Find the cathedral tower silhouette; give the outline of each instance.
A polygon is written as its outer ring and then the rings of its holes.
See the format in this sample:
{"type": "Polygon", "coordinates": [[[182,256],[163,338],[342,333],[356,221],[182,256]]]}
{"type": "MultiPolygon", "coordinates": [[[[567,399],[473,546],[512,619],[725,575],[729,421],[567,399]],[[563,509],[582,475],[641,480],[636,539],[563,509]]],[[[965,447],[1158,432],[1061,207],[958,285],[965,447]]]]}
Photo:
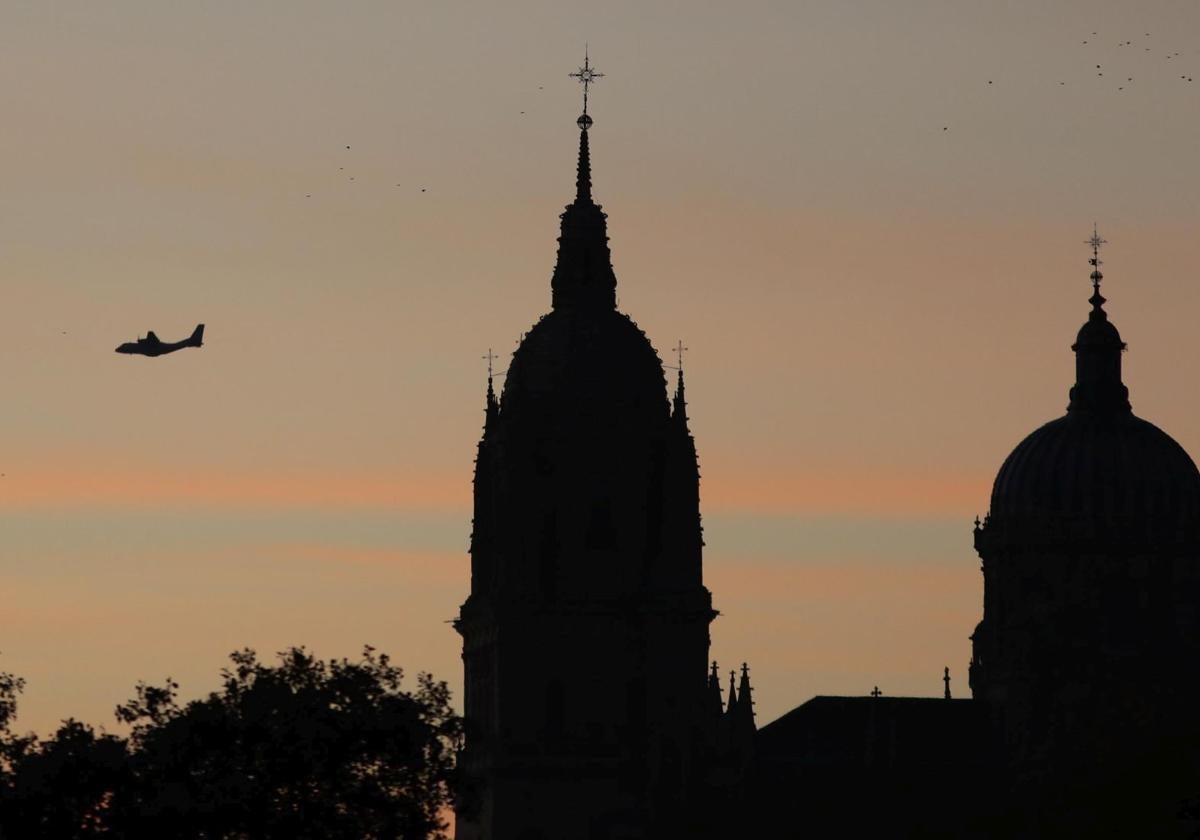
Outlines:
{"type": "Polygon", "coordinates": [[[688,426],[682,368],[670,402],[662,362],[641,329],[616,307],[616,283],[606,233],[606,215],[592,197],[587,107],[581,119],[575,200],[564,209],[551,285],[551,310],[530,329],[513,355],[499,399],[488,376],[484,429],[476,460],[470,593],[454,625],[462,636],[468,734],[460,765],[475,790],[473,808],[459,809],[459,839],[517,840],[664,836],[659,827],[679,824],[679,815],[700,793],[714,723],[708,672],[709,624],[716,615],[701,573],[702,542],[697,454],[688,426]]]}

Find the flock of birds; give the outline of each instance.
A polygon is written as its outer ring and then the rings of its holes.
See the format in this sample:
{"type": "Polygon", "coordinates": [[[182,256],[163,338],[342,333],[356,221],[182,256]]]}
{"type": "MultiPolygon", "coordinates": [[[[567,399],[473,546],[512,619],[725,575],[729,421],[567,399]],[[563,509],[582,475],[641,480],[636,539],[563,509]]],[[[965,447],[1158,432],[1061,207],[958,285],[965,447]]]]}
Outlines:
{"type": "MultiPolygon", "coordinates": [[[[1123,92],[1135,82],[1136,77],[1129,68],[1129,60],[1133,56],[1160,58],[1164,63],[1158,68],[1146,68],[1138,73],[1149,72],[1156,78],[1161,78],[1161,68],[1166,67],[1165,61],[1174,61],[1176,66],[1183,64],[1183,54],[1177,50],[1155,48],[1144,46],[1144,42],[1135,43],[1132,38],[1116,42],[1116,47],[1125,51],[1125,55],[1107,64],[1108,59],[1104,57],[1094,67],[1096,78],[1105,78],[1105,69],[1110,71],[1109,79],[1116,79],[1115,92],[1123,92]],[[1124,75],[1120,70],[1114,71],[1113,64],[1124,65],[1124,75]],[[1136,50],[1141,45],[1141,51],[1136,50]]],[[[1093,30],[1088,38],[1081,39],[1080,47],[1090,50],[1093,54],[1091,60],[1095,60],[1095,52],[1106,44],[1098,39],[1099,32],[1093,30]]],[[[1178,75],[1177,81],[1184,84],[1191,84],[1195,77],[1189,72],[1183,72],[1178,75]]],[[[990,86],[995,84],[995,79],[987,79],[986,84],[990,86]]],[[[1058,86],[1067,86],[1067,81],[1059,79],[1058,86]]],[[[1152,37],[1152,33],[1145,32],[1143,38],[1148,39],[1152,37]]],[[[945,132],[951,130],[948,125],[941,128],[945,132]]]]}
{"type": "MultiPolygon", "coordinates": [[[[343,178],[348,182],[355,182],[356,176],[344,174],[346,171],[344,166],[339,166],[337,170],[339,177],[343,178]]],[[[428,193],[428,187],[420,187],[419,193],[428,193]]],[[[350,151],[353,147],[348,144],[344,146],[344,151],[350,151]]],[[[313,193],[306,193],[304,198],[309,199],[313,198],[313,193]]],[[[537,90],[544,90],[544,85],[538,85],[537,90]]],[[[398,188],[403,187],[403,184],[398,183],[393,186],[398,188]]],[[[526,111],[522,110],[518,113],[525,115],[526,111]]]]}
{"type": "MultiPolygon", "coordinates": [[[[1164,60],[1180,59],[1183,54],[1177,50],[1164,49],[1157,53],[1149,46],[1142,46],[1142,54],[1161,55],[1164,60]]],[[[1089,38],[1082,39],[1081,47],[1092,47],[1094,52],[1096,47],[1100,46],[1100,41],[1093,40],[1098,36],[1098,31],[1092,31],[1089,38]]],[[[1116,85],[1115,91],[1122,92],[1136,80],[1134,75],[1125,75],[1123,83],[1116,85]]],[[[1118,48],[1133,48],[1138,45],[1131,39],[1116,42],[1118,48]]],[[[1178,75],[1179,81],[1189,84],[1195,79],[1188,71],[1178,75]]],[[[1106,65],[1102,63],[1095,63],[1096,77],[1103,78],[1106,65]]],[[[994,86],[995,80],[989,79],[985,82],[989,86],[994,86]]],[[[355,181],[355,176],[343,176],[350,182],[355,181]]],[[[1066,86],[1066,80],[1058,80],[1058,86],[1066,86]]],[[[942,126],[942,132],[950,131],[950,126],[942,126]]],[[[339,173],[345,173],[345,167],[337,167],[339,173]]],[[[420,193],[427,193],[427,187],[420,187],[420,193]]],[[[1146,32],[1143,37],[1151,39],[1152,33],[1146,32]]],[[[306,193],[305,198],[312,198],[312,193],[306,193]]],[[[350,150],[352,146],[346,145],[344,150],[350,150]]],[[[1120,80],[1120,74],[1111,77],[1120,80]]],[[[543,90],[544,86],[539,85],[537,90],[543,90]]],[[[525,115],[525,111],[521,109],[520,114],[525,115]]],[[[1126,52],[1132,53],[1136,51],[1131,49],[1126,52]]],[[[403,184],[395,184],[397,188],[403,184]]]]}
{"type": "MultiPolygon", "coordinates": [[[[348,182],[354,182],[357,178],[352,175],[345,175],[345,166],[340,166],[336,169],[340,176],[348,182]]],[[[427,193],[429,188],[420,186],[419,193],[427,193]]],[[[309,199],[313,198],[313,193],[306,193],[304,198],[309,199]]],[[[351,145],[345,145],[343,150],[348,151],[352,149],[351,145]]],[[[544,90],[544,85],[538,85],[537,90],[544,90]]],[[[398,183],[393,186],[398,188],[403,187],[403,184],[398,183]]],[[[519,115],[525,115],[527,111],[521,110],[519,115]]]]}
{"type": "MultiPolygon", "coordinates": [[[[337,169],[339,176],[344,178],[351,183],[357,179],[352,175],[344,175],[345,171],[345,167],[340,165],[337,169]]],[[[313,193],[306,193],[304,198],[309,199],[313,198],[313,193]]],[[[427,187],[420,187],[420,193],[427,193],[427,187]]],[[[352,149],[351,145],[345,145],[344,149],[348,151],[352,149]]],[[[394,186],[398,188],[405,185],[398,183],[394,186]]]]}
{"type": "MultiPolygon", "coordinates": [[[[1165,61],[1181,57],[1180,51],[1164,50],[1165,61]]],[[[1133,40],[1126,40],[1117,43],[1117,48],[1131,47],[1135,46],[1133,40]]],[[[1184,73],[1179,76],[1180,80],[1190,84],[1194,79],[1189,73],[1184,73]]],[[[1095,64],[1098,77],[1104,77],[1103,64],[1095,64]]],[[[1096,45],[1090,39],[1083,39],[1081,46],[1096,45]]],[[[1143,52],[1154,54],[1151,47],[1143,47],[1143,52]]],[[[1126,82],[1134,82],[1134,76],[1126,76],[1126,82]]],[[[1125,90],[1125,85],[1117,85],[1117,91],[1125,90]]],[[[1146,32],[1143,37],[1150,38],[1152,33],[1146,32]]],[[[1098,32],[1091,32],[1092,37],[1096,36],[1098,32]]]]}

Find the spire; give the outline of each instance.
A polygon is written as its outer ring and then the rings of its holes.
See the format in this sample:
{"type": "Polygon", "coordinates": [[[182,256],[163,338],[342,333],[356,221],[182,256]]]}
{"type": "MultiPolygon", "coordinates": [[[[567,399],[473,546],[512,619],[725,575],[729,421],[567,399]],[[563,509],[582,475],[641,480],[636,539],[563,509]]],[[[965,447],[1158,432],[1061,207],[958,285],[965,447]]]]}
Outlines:
{"type": "Polygon", "coordinates": [[[577,169],[576,193],[575,204],[592,203],[590,154],[587,127],[582,127],[580,133],[580,138],[577,169]]]}
{"type": "Polygon", "coordinates": [[[585,42],[585,64],[569,76],[578,80],[583,85],[583,110],[577,121],[581,133],[578,166],[576,202],[591,201],[591,183],[590,160],[587,131],[595,123],[588,113],[588,95],[590,85],[603,76],[590,65],[587,45],[585,42]]]}
{"type": "Polygon", "coordinates": [[[948,665],[944,669],[944,673],[943,680],[945,688],[944,689],[944,699],[950,700],[952,697],[950,686],[951,679],[948,665]]]}
{"type": "Polygon", "coordinates": [[[1106,300],[1100,292],[1100,284],[1103,278],[1100,268],[1102,261],[1099,256],[1101,246],[1107,244],[1094,225],[1093,235],[1085,242],[1093,251],[1089,261],[1093,291],[1089,301],[1092,306],[1087,322],[1080,329],[1072,349],[1076,355],[1076,382],[1070,393],[1069,414],[1111,414],[1129,411],[1128,390],[1121,381],[1121,355],[1126,347],[1117,329],[1109,320],[1103,306],[1106,300]]]}
{"type": "Polygon", "coordinates": [[[615,290],[616,280],[612,269],[606,227],[606,216],[592,198],[589,130],[594,122],[587,112],[589,86],[604,75],[591,66],[585,50],[585,65],[570,76],[579,80],[584,86],[584,109],[577,121],[580,131],[575,200],[562,213],[558,255],[552,279],[552,304],[554,309],[567,308],[578,310],[614,309],[616,304],[615,290]]]}
{"type": "Polygon", "coordinates": [[[680,421],[686,425],[687,419],[684,380],[682,368],[677,372],[677,387],[673,399],[673,411],[672,416],[677,422],[680,421]]]}
{"type": "Polygon", "coordinates": [[[494,372],[493,365],[496,357],[490,347],[487,353],[483,358],[488,362],[488,371],[485,416],[485,433],[492,428],[499,411],[499,405],[495,395],[493,384],[494,372]]]}
{"type": "Polygon", "coordinates": [[[738,707],[738,697],[736,692],[735,679],[735,671],[731,670],[730,672],[729,689],[727,713],[731,715],[736,714],[738,707]]]}

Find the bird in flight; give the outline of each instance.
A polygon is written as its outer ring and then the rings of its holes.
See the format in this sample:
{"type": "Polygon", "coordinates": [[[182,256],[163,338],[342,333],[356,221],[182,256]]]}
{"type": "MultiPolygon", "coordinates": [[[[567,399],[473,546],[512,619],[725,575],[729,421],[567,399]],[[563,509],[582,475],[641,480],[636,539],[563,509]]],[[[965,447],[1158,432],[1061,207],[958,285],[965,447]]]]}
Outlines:
{"type": "Polygon", "coordinates": [[[162,342],[153,331],[148,332],[145,338],[138,338],[136,342],[129,342],[121,344],[114,351],[118,353],[154,357],[173,352],[188,347],[201,347],[205,325],[200,323],[188,338],[177,342],[162,342]]]}

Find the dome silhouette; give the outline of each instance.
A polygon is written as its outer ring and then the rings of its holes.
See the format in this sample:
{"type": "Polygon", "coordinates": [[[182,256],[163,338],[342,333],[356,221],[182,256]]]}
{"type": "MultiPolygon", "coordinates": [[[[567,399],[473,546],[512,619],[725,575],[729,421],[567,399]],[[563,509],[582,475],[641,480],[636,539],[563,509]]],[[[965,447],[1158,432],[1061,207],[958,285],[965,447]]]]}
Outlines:
{"type": "Polygon", "coordinates": [[[1109,321],[1099,289],[1100,272],[1093,271],[1092,309],[1072,348],[1076,356],[1076,383],[1071,389],[1067,414],[1038,428],[1019,443],[1003,463],[993,485],[989,517],[992,533],[1012,538],[1093,539],[1122,543],[1151,541],[1157,544],[1194,541],[1200,529],[1200,472],[1187,452],[1171,437],[1155,425],[1133,414],[1121,376],[1121,357],[1126,347],[1115,325],[1109,321]]]}
{"type": "Polygon", "coordinates": [[[1174,522],[1181,525],[1200,518],[1200,472],[1186,451],[1174,439],[1153,424],[1126,411],[1103,417],[1089,417],[1071,413],[1048,423],[1028,435],[1003,462],[993,486],[990,515],[993,520],[1019,521],[1084,520],[1098,526],[1106,522],[1152,520],[1160,525],[1174,522]]]}
{"type": "Polygon", "coordinates": [[[584,311],[561,309],[548,313],[527,333],[513,357],[502,394],[502,404],[506,418],[518,423],[535,414],[553,414],[563,421],[568,414],[591,427],[597,423],[626,425],[633,421],[662,424],[668,419],[667,387],[661,360],[644,333],[623,313],[610,309],[584,311]]]}

